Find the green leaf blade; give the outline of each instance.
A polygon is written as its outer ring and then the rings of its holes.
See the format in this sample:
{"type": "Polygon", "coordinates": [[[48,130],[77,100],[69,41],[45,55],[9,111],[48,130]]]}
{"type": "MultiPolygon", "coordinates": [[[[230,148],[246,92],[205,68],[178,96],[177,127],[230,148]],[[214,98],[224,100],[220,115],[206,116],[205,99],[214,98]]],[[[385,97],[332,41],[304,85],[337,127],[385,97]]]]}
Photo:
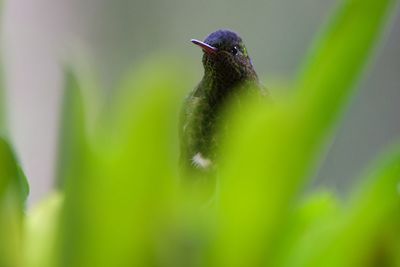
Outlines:
{"type": "Polygon", "coordinates": [[[216,248],[215,266],[260,266],[268,262],[268,253],[273,249],[273,243],[281,228],[281,224],[286,218],[309,174],[335,122],[351,92],[354,84],[379,36],[391,5],[394,1],[350,0],[344,2],[339,12],[321,40],[297,85],[299,91],[296,97],[283,104],[277,104],[271,107],[261,107],[251,102],[249,110],[237,112],[232,118],[239,121],[231,131],[233,135],[222,150],[221,192],[220,209],[220,225],[216,248]]]}

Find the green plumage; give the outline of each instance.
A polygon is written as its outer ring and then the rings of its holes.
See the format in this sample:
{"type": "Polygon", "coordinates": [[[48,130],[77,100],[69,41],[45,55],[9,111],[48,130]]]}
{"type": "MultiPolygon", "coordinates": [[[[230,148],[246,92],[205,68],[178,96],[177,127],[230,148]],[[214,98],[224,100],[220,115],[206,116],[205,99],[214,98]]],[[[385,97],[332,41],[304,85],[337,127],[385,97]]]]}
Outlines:
{"type": "Polygon", "coordinates": [[[236,33],[226,30],[219,30],[209,35],[204,42],[193,40],[191,41],[203,48],[204,52],[203,58],[204,76],[198,85],[188,96],[185,101],[182,111],[180,129],[181,153],[181,163],[183,168],[191,170],[197,169],[202,170],[212,169],[215,156],[215,152],[219,142],[217,136],[217,131],[220,123],[221,114],[228,100],[240,95],[244,90],[256,90],[262,95],[266,94],[265,89],[261,86],[246,49],[241,39],[236,33]]]}

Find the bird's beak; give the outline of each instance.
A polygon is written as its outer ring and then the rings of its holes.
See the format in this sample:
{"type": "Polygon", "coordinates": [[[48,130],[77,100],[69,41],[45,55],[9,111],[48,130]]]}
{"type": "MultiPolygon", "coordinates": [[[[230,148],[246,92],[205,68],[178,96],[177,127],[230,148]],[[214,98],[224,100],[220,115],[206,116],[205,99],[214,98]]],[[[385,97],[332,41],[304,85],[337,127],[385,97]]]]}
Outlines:
{"type": "Polygon", "coordinates": [[[196,45],[202,48],[205,53],[210,54],[215,54],[218,50],[218,49],[212,46],[201,41],[195,39],[191,39],[191,42],[196,45]]]}

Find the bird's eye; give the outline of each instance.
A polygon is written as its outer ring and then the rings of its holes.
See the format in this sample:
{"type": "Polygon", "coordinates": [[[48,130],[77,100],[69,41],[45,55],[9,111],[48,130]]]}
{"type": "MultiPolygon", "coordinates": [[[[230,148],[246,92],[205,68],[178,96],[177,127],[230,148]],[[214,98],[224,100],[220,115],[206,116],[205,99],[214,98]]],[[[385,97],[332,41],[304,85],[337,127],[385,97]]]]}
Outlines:
{"type": "Polygon", "coordinates": [[[237,46],[234,46],[231,50],[232,55],[236,55],[239,51],[239,50],[237,46]]]}

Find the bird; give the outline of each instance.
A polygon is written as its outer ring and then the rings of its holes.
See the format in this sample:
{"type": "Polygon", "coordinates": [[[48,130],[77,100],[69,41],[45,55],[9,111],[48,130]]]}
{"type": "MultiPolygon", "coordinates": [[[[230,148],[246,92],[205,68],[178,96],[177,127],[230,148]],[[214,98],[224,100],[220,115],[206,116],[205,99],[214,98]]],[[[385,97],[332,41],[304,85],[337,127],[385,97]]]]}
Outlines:
{"type": "Polygon", "coordinates": [[[180,139],[180,163],[183,170],[199,172],[207,172],[215,168],[216,153],[219,143],[217,134],[223,111],[230,99],[234,96],[240,97],[240,93],[247,90],[254,90],[264,97],[268,94],[265,88],[261,84],[252,63],[245,45],[242,39],[236,32],[224,29],[220,29],[210,34],[202,41],[195,39],[191,39],[191,42],[202,49],[203,53],[202,61],[204,69],[204,73],[202,78],[198,85],[191,91],[185,99],[181,112],[179,131],[180,139]]]}

